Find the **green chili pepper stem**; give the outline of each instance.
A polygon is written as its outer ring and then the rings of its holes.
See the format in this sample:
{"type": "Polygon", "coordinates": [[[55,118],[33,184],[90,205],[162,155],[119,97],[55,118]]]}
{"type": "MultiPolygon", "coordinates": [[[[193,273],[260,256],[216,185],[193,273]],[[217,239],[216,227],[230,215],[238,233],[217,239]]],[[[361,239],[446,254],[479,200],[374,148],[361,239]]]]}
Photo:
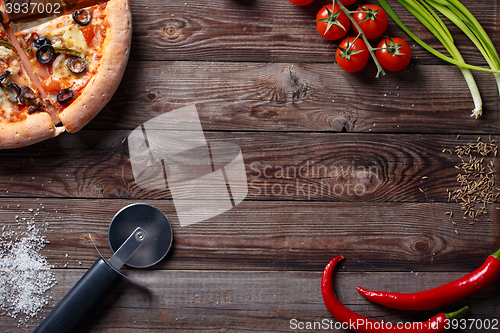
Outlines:
{"type": "Polygon", "coordinates": [[[491,256],[497,259],[500,259],[500,249],[494,253],[489,256],[491,256]]]}
{"type": "Polygon", "coordinates": [[[335,0],[335,2],[347,16],[352,23],[356,28],[361,36],[367,47],[369,52],[375,63],[376,64],[377,70],[376,78],[379,78],[380,75],[385,75],[385,73],[382,67],[378,61],[375,55],[374,50],[364,34],[362,30],[352,16],[350,12],[339,0],[335,0]]]}
{"type": "Polygon", "coordinates": [[[468,308],[468,306],[464,306],[464,307],[454,312],[449,313],[445,313],[446,317],[446,318],[451,320],[455,318],[463,312],[467,310],[468,308]]]}

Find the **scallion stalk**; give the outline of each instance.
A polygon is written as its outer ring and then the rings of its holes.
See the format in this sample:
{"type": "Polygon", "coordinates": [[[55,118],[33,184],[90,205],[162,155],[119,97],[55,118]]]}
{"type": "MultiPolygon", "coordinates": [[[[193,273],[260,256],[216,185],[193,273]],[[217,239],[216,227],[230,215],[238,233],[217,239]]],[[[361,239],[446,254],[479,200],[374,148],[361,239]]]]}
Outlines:
{"type": "Polygon", "coordinates": [[[466,64],[460,52],[456,46],[450,33],[443,21],[439,17],[425,1],[411,0],[397,0],[402,5],[426,27],[443,45],[453,58],[448,57],[429,46],[411,32],[401,21],[390,7],[385,0],[378,0],[379,4],[401,29],[402,29],[420,45],[437,57],[452,63],[458,66],[468,85],[474,102],[474,108],[471,115],[477,117],[482,114],[483,108],[483,104],[480,93],[470,69],[476,69],[485,70],[482,68],[466,64]]]}
{"type": "MultiPolygon", "coordinates": [[[[433,7],[440,12],[466,34],[476,46],[492,69],[500,70],[500,58],[494,45],[489,37],[480,24],[465,6],[464,6],[457,0],[425,0],[433,7]]],[[[500,73],[494,73],[498,88],[500,93],[500,73]]]]}

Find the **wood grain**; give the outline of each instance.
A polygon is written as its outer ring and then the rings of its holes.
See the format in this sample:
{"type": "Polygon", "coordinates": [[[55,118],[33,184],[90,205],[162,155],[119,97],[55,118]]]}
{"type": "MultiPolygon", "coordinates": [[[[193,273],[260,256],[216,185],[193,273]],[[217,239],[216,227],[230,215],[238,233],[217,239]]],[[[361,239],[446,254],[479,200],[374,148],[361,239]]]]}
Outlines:
{"type": "MultiPolygon", "coordinates": [[[[290,320],[311,321],[332,320],[322,301],[319,282],[323,268],[335,255],[345,255],[335,280],[337,295],[349,308],[374,319],[388,321],[424,321],[440,311],[452,311],[469,304],[465,319],[500,319],[499,282],[453,306],[421,312],[394,311],[368,302],[356,292],[355,286],[404,292],[428,289],[458,278],[477,268],[500,245],[499,204],[488,205],[489,213],[473,223],[463,219],[459,204],[449,201],[446,189],[455,190],[458,158],[447,151],[458,145],[500,135],[498,90],[491,74],[473,71],[484,102],[484,117],[471,119],[472,99],[461,72],[410,42],[414,58],[407,70],[375,79],[376,69],[371,60],[364,72],[346,75],[334,62],[335,42],[326,41],[317,33],[313,18],[320,7],[329,1],[317,0],[308,7],[295,7],[285,0],[135,1],[131,3],[133,14],[133,37],[130,60],[120,88],[104,110],[81,131],[20,149],[0,151],[0,228],[21,230],[27,227],[25,220],[31,218],[50,243],[42,250],[54,270],[58,283],[52,290],[53,299],[40,316],[19,327],[18,320],[0,315],[0,329],[9,332],[31,332],[98,257],[91,238],[106,259],[112,255],[107,242],[108,225],[116,212],[130,203],[145,202],[157,206],[169,216],[174,230],[174,245],[163,262],[144,270],[124,269],[125,273],[145,286],[124,281],[88,321],[79,333],[188,332],[291,332],[290,320]],[[127,139],[131,131],[152,118],[195,103],[208,143],[235,143],[243,153],[249,192],[245,201],[223,214],[187,227],[181,228],[168,184],[162,189],[151,190],[141,187],[133,178],[127,139]]],[[[497,1],[462,1],[480,21],[496,45],[500,43],[499,5],[497,1]]],[[[451,31],[466,61],[481,66],[487,65],[468,39],[452,27],[451,31]]],[[[442,49],[425,29],[393,0],[391,4],[410,29],[435,48],[442,49]]],[[[409,38],[391,22],[387,35],[409,38]]],[[[499,165],[496,157],[485,159],[499,165]]],[[[485,330],[464,330],[460,332],[481,332],[485,330]]],[[[177,172],[188,177],[186,169],[177,172]]]]}
{"type": "MultiPolygon", "coordinates": [[[[135,280],[141,282],[143,287],[124,280],[118,287],[93,314],[78,332],[143,332],[164,331],[165,327],[174,332],[191,332],[195,331],[212,332],[248,331],[255,332],[293,332],[291,319],[303,322],[325,321],[336,323],[323,304],[320,289],[321,272],[266,272],[252,271],[248,272],[228,271],[144,271],[136,270],[127,273],[135,280]]],[[[460,277],[465,273],[428,273],[412,272],[390,273],[357,273],[347,272],[340,263],[334,280],[337,295],[347,307],[375,320],[394,323],[426,320],[441,311],[453,311],[467,304],[471,309],[459,318],[483,319],[497,319],[500,311],[494,298],[499,296],[500,284],[495,284],[475,295],[455,304],[439,309],[412,312],[392,310],[370,303],[359,294],[353,286],[359,285],[405,291],[428,289],[460,277]]],[[[55,303],[61,299],[83,273],[82,270],[57,271],[58,284],[52,290],[53,300],[42,313],[25,327],[18,327],[15,319],[0,316],[0,325],[9,332],[31,332],[55,303]]],[[[485,332],[473,329],[466,332],[485,332]]],[[[345,330],[333,330],[337,332],[350,332],[345,330]]]]}
{"type": "Polygon", "coordinates": [[[474,72],[484,104],[484,116],[478,119],[470,117],[473,106],[472,98],[462,74],[456,67],[447,65],[425,66],[410,66],[402,72],[388,74],[375,80],[376,68],[370,64],[364,71],[353,74],[343,72],[336,64],[300,63],[245,63],[168,61],[164,62],[129,62],[123,81],[114,97],[108,105],[85,129],[132,129],[157,116],[190,104],[196,104],[205,131],[277,131],[399,133],[498,133],[498,91],[492,73],[474,72]]]}
{"type": "MultiPolygon", "coordinates": [[[[471,271],[480,266],[487,256],[497,250],[500,239],[500,230],[496,222],[481,221],[473,225],[461,220],[459,207],[452,203],[327,203],[274,201],[268,202],[244,202],[224,214],[187,227],[180,227],[172,200],[145,200],[161,209],[170,218],[174,231],[173,247],[168,256],[156,269],[241,270],[321,271],[332,256],[342,254],[349,258],[345,265],[349,271],[471,271]],[[447,211],[454,211],[458,218],[450,220],[447,211]]],[[[8,229],[26,228],[22,218],[33,219],[50,242],[43,251],[50,263],[59,268],[87,268],[99,257],[90,239],[89,233],[105,258],[109,258],[112,254],[107,241],[107,230],[112,217],[123,207],[136,201],[115,199],[103,200],[75,199],[62,201],[58,199],[41,198],[37,199],[14,199],[4,200],[0,213],[0,228],[4,225],[8,229]]],[[[498,221],[498,210],[491,211],[493,221],[498,221]]]]}
{"type": "MultiPolygon", "coordinates": [[[[240,148],[245,162],[247,185],[239,184],[241,193],[248,187],[247,200],[286,200],[353,202],[448,202],[448,191],[459,188],[456,178],[459,171],[454,167],[460,163],[458,156],[448,153],[455,150],[455,146],[476,142],[478,136],[435,135],[302,133],[206,132],[208,142],[236,144],[240,148]]],[[[28,189],[31,197],[108,198],[145,199],[172,199],[167,183],[164,190],[149,190],[136,183],[132,171],[126,139],[130,131],[95,131],[85,130],[73,135],[67,133],[49,142],[22,149],[0,151],[0,184],[2,197],[23,197],[28,189]]],[[[494,161],[493,157],[487,157],[485,164],[494,161]]],[[[490,136],[482,136],[483,142],[488,142],[490,136]]],[[[194,185],[186,185],[186,190],[192,190],[194,185]]],[[[179,168],[178,173],[186,172],[179,168]]]]}
{"type": "MultiPolygon", "coordinates": [[[[159,0],[143,2],[132,2],[133,18],[133,44],[131,60],[179,60],[218,61],[287,62],[291,61],[333,63],[336,42],[327,41],[318,34],[314,21],[318,10],[330,1],[316,1],[309,6],[300,8],[279,0],[266,1],[262,0],[242,1],[224,0],[188,2],[180,0],[166,2],[159,0]]],[[[468,0],[463,2],[478,19],[494,42],[498,43],[498,5],[495,1],[486,6],[477,1],[468,0]]],[[[395,1],[388,1],[400,18],[416,35],[436,49],[446,52],[436,39],[400,5],[395,1]]],[[[413,55],[412,64],[439,64],[443,62],[416,45],[404,32],[391,21],[386,35],[403,37],[411,44],[413,55]]],[[[473,64],[486,65],[484,60],[465,35],[450,25],[456,43],[466,60],[473,64]]],[[[375,1],[365,1],[364,3],[378,3],[375,1]]],[[[350,35],[355,36],[351,28],[350,35]]]]}

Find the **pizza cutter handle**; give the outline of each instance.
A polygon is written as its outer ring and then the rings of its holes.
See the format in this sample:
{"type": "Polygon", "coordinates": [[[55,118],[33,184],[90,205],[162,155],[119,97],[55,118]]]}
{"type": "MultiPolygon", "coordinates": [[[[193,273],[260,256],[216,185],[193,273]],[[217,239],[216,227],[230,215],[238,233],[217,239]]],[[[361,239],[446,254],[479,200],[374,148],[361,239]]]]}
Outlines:
{"type": "Polygon", "coordinates": [[[75,285],[47,316],[33,333],[67,333],[74,332],[87,317],[94,308],[109,294],[113,287],[119,283],[122,279],[122,275],[117,272],[106,263],[101,257],[91,267],[75,285]]]}

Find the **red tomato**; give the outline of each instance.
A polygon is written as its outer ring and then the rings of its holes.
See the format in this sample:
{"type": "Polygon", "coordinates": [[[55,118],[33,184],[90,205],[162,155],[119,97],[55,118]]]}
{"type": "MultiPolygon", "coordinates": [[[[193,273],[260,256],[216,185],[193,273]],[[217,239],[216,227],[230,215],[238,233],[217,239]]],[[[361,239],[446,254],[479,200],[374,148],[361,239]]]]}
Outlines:
{"type": "Polygon", "coordinates": [[[342,5],[347,6],[355,3],[357,1],[355,0],[339,0],[339,1],[342,5]]]}
{"type": "MultiPolygon", "coordinates": [[[[367,39],[374,39],[378,38],[383,35],[386,30],[388,26],[388,17],[385,11],[380,7],[376,5],[367,4],[359,7],[356,11],[361,13],[354,13],[353,16],[354,20],[357,22],[361,29],[364,33],[367,39]],[[363,13],[360,11],[367,11],[367,13],[363,13]]],[[[359,32],[354,25],[354,30],[357,34],[359,32]]]]}
{"type": "Polygon", "coordinates": [[[338,5],[328,4],[321,8],[318,12],[316,18],[316,23],[317,29],[321,36],[329,40],[336,40],[340,39],[344,37],[348,31],[350,27],[350,21],[346,14],[342,11],[338,5]]]}
{"type": "Polygon", "coordinates": [[[47,92],[59,92],[61,89],[60,83],[56,80],[55,80],[50,77],[41,82],[42,88],[47,92]]]}
{"type": "Polygon", "coordinates": [[[88,25],[80,28],[80,30],[82,33],[85,39],[88,46],[91,46],[93,40],[96,34],[98,29],[96,25],[88,25]]]}
{"type": "Polygon", "coordinates": [[[399,71],[405,68],[409,63],[411,59],[411,50],[407,42],[400,38],[393,37],[391,38],[385,38],[378,44],[376,52],[376,57],[381,66],[386,70],[391,71],[399,71]]]}
{"type": "Polygon", "coordinates": [[[315,0],[288,0],[293,4],[299,6],[305,6],[313,2],[315,0]]]}
{"type": "Polygon", "coordinates": [[[365,43],[362,39],[353,37],[348,37],[342,41],[337,49],[335,56],[337,62],[340,67],[344,70],[351,73],[357,72],[363,69],[366,65],[370,56],[368,49],[365,43]]]}

